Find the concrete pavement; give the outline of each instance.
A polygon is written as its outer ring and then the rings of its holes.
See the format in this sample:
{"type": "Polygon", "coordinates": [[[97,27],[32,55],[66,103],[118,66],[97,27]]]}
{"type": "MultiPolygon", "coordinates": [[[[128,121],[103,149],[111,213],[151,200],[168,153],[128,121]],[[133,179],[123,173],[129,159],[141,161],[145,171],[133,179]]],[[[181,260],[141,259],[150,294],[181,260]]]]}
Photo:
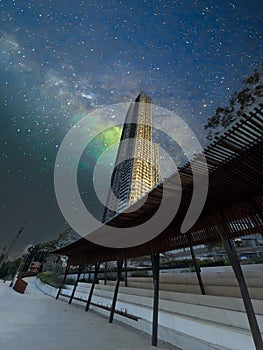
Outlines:
{"type": "MultiPolygon", "coordinates": [[[[87,313],[84,310],[84,306],[73,305],[69,305],[64,301],[60,300],[56,300],[44,294],[35,287],[35,278],[29,278],[25,280],[29,283],[25,295],[17,293],[13,289],[8,287],[9,283],[0,281],[0,349],[17,350],[41,350],[45,349],[50,350],[77,350],[81,349],[96,350],[152,350],[156,349],[150,345],[150,336],[136,331],[115,321],[113,324],[109,324],[107,319],[91,310],[87,313]]],[[[160,342],[158,346],[158,350],[176,349],[160,342]]]]}

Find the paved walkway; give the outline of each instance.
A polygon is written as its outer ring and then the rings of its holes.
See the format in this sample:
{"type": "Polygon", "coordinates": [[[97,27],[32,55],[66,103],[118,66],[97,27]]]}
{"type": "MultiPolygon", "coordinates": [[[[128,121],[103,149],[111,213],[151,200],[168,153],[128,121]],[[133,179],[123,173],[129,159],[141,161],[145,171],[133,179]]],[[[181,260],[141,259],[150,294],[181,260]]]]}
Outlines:
{"type": "MultiPolygon", "coordinates": [[[[150,345],[150,336],[139,332],[131,328],[116,322],[109,324],[107,319],[90,310],[87,314],[82,307],[74,304],[68,305],[65,301],[57,300],[47,296],[35,287],[35,278],[27,278],[29,284],[25,294],[20,294],[8,287],[9,283],[3,283],[0,279],[0,348],[12,350],[41,350],[45,349],[50,350],[77,350],[81,349],[96,350],[150,350],[157,349],[150,345]]],[[[160,343],[158,350],[176,349],[160,342],[160,343]]]]}

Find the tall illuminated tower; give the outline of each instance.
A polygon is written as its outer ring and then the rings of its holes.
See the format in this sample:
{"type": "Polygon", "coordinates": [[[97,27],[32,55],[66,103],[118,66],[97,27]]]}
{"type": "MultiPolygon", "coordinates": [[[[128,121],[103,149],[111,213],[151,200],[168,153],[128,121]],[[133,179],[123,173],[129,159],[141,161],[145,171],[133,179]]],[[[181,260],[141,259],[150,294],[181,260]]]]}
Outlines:
{"type": "Polygon", "coordinates": [[[124,210],[135,202],[154,187],[158,183],[161,181],[160,168],[160,158],[159,145],[152,142],[152,111],[151,100],[143,91],[130,106],[126,116],[118,150],[114,169],[111,180],[111,190],[108,195],[106,206],[103,213],[102,222],[105,223],[118,213],[124,210]]]}

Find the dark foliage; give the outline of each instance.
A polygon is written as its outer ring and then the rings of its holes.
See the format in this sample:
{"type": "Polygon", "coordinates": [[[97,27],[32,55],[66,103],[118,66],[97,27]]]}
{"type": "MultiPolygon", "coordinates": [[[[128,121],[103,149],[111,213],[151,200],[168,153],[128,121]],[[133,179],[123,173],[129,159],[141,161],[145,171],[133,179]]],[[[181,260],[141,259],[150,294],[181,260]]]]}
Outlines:
{"type": "Polygon", "coordinates": [[[216,110],[215,115],[209,118],[206,125],[205,124],[205,129],[209,129],[208,139],[211,140],[220,133],[221,130],[225,128],[242,115],[248,107],[253,105],[259,98],[263,96],[263,63],[260,69],[255,69],[253,75],[243,80],[243,88],[240,92],[236,92],[232,95],[228,106],[224,107],[218,107],[216,110]]]}

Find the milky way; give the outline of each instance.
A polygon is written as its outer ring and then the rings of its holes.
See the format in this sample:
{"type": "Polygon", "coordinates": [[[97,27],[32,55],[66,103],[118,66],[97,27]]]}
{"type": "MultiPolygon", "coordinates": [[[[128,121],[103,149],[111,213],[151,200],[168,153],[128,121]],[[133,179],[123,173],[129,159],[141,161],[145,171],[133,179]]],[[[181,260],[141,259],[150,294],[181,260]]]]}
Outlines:
{"type": "MultiPolygon", "coordinates": [[[[156,104],[173,111],[189,124],[204,146],[206,135],[202,127],[218,106],[226,104],[232,93],[241,88],[243,79],[261,64],[262,44],[262,5],[261,1],[158,1],[106,1],[0,1],[1,16],[0,41],[1,97],[0,141],[1,180],[0,184],[1,236],[0,248],[9,243],[24,220],[28,222],[23,237],[17,245],[16,252],[21,252],[26,245],[54,238],[66,225],[56,203],[53,186],[53,169],[58,148],[67,131],[88,112],[100,107],[134,100],[141,90],[145,91],[156,104]]],[[[113,115],[108,119],[101,117],[90,119],[90,129],[103,124],[111,126],[113,115]]],[[[89,174],[88,162],[83,166],[89,174]]],[[[119,135],[118,129],[114,137],[119,135]]]]}

